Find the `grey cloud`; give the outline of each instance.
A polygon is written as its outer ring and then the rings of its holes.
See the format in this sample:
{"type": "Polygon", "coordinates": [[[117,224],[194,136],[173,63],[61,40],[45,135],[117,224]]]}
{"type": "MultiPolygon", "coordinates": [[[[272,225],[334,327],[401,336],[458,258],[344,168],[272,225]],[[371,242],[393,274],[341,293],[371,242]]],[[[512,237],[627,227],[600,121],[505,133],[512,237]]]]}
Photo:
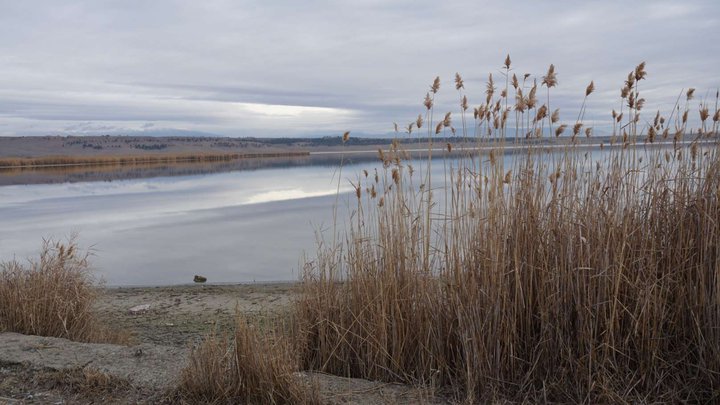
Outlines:
{"type": "Polygon", "coordinates": [[[101,2],[34,0],[4,4],[0,19],[0,119],[3,135],[36,132],[38,127],[60,131],[72,124],[91,123],[136,129],[149,122],[229,135],[245,132],[290,135],[350,130],[368,133],[385,133],[394,121],[406,123],[422,111],[421,101],[434,75],[440,75],[444,82],[438,101],[438,111],[458,111],[458,96],[451,84],[456,70],[465,76],[467,93],[473,106],[482,102],[487,73],[493,72],[497,81],[502,79],[499,70],[506,53],[510,53],[517,72],[541,76],[551,62],[558,67],[560,84],[553,92],[552,105],[561,108],[562,119],[572,119],[579,109],[584,88],[593,79],[598,87],[587,109],[592,120],[606,120],[619,101],[617,93],[627,72],[643,59],[648,62],[649,79],[642,84],[650,108],[670,108],[682,87],[697,87],[699,92],[720,86],[716,71],[720,60],[718,44],[720,5],[717,1],[664,2],[660,1],[552,2],[477,3],[473,1],[431,2],[366,0],[351,3],[310,1],[119,1],[101,2]],[[300,116],[278,115],[269,120],[241,109],[237,103],[328,108],[300,116]],[[332,108],[352,113],[335,113],[332,108]]]}

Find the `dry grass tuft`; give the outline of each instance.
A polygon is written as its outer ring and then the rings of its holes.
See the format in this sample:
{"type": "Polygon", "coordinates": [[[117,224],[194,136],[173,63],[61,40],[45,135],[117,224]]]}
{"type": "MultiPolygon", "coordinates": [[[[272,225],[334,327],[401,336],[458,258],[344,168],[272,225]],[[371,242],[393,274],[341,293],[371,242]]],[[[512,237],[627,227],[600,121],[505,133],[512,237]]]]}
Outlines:
{"type": "Polygon", "coordinates": [[[313,404],[320,403],[316,388],[298,375],[297,358],[290,353],[290,348],[285,341],[277,335],[263,336],[243,318],[239,317],[236,323],[236,329],[232,339],[211,335],[193,352],[188,367],[183,370],[177,396],[192,403],[212,403],[313,404]]]}
{"type": "Polygon", "coordinates": [[[98,293],[97,285],[91,275],[87,255],[79,252],[76,244],[72,240],[66,244],[49,241],[44,241],[39,260],[24,265],[17,261],[0,263],[0,330],[11,331],[31,335],[58,337],[83,342],[127,344],[130,339],[127,333],[114,330],[103,323],[92,310],[98,293]]]}

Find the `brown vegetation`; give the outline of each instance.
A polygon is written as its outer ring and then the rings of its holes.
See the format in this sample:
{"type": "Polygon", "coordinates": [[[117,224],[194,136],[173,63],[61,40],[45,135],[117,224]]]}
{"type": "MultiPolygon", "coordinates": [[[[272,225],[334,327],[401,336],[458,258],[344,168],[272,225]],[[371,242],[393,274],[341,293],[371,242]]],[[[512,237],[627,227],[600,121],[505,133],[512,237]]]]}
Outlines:
{"type": "Polygon", "coordinates": [[[317,388],[303,380],[297,375],[298,367],[296,357],[289,352],[290,348],[279,335],[262,335],[241,316],[237,320],[233,339],[211,335],[192,354],[188,367],[183,371],[178,390],[179,397],[192,403],[241,403],[286,404],[309,404],[320,403],[317,392],[317,388]]]}
{"type": "Polygon", "coordinates": [[[48,156],[29,158],[0,158],[0,169],[7,168],[62,166],[115,165],[153,164],[162,163],[209,162],[227,161],[246,158],[260,158],[306,156],[309,152],[275,152],[271,153],[195,153],[173,154],[156,154],[152,155],[146,154],[121,156],[105,155],[83,156],[48,156]]]}
{"type": "MultiPolygon", "coordinates": [[[[466,401],[513,400],[607,403],[630,401],[713,402],[720,394],[720,159],[717,142],[699,147],[701,139],[716,135],[718,123],[702,126],[691,144],[662,149],[644,149],[643,142],[650,143],[674,130],[677,140],[691,131],[678,106],[670,117],[659,116],[645,127],[639,117],[645,100],[639,97],[637,82],[645,77],[644,62],[631,72],[623,88],[621,113],[612,112],[616,130],[611,142],[623,145],[608,151],[600,161],[572,146],[552,155],[533,148],[507,165],[501,149],[481,151],[460,161],[445,161],[445,178],[439,185],[430,178],[430,158],[424,175],[406,163],[397,143],[392,153],[380,154],[385,170],[378,176],[363,175],[356,184],[357,203],[347,236],[320,246],[316,259],[307,263],[298,315],[300,330],[296,336],[305,368],[344,376],[413,383],[448,389],[466,401]]],[[[559,111],[549,113],[550,89],[557,81],[553,65],[542,80],[548,91],[547,105],[536,99],[537,82],[509,78],[499,98],[491,75],[484,102],[474,110],[476,136],[506,142],[510,111],[517,117],[512,133],[527,137],[543,137],[573,126],[572,142],[584,127],[583,114],[595,83],[588,85],[579,116],[567,125],[559,123],[559,111]],[[516,104],[508,107],[508,91],[515,91],[516,104]]],[[[434,96],[441,84],[437,78],[425,98],[428,136],[452,126],[449,114],[433,123],[434,96]]],[[[461,79],[455,83],[466,106],[461,79]]]]}
{"type": "Polygon", "coordinates": [[[125,343],[129,342],[129,333],[114,330],[103,323],[93,311],[93,305],[97,297],[98,290],[90,272],[87,254],[80,253],[74,241],[64,244],[45,240],[39,259],[24,265],[16,260],[0,263],[0,330],[9,331],[32,335],[59,337],[82,342],[125,343]]]}

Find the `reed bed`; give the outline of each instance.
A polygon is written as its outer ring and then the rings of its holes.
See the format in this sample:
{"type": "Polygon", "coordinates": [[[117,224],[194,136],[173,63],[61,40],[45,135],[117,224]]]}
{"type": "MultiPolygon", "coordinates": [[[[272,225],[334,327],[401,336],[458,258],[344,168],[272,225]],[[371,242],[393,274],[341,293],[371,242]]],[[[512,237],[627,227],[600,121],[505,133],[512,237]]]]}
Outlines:
{"type": "Polygon", "coordinates": [[[39,259],[24,265],[16,260],[0,263],[0,331],[9,331],[32,335],[59,337],[81,342],[126,344],[130,342],[130,334],[125,331],[114,330],[100,319],[93,309],[98,293],[98,286],[91,274],[87,255],[79,251],[76,244],[71,240],[66,244],[46,240],[43,245],[39,259]]]}
{"type": "MultiPolygon", "coordinates": [[[[689,128],[689,91],[684,108],[679,102],[668,116],[640,119],[644,103],[637,83],[646,78],[645,63],[634,68],[621,88],[621,112],[612,111],[614,149],[607,148],[599,159],[574,147],[579,137],[592,137],[592,128],[585,127],[584,114],[595,84],[588,85],[579,115],[561,122],[559,110],[550,110],[550,94],[558,79],[552,64],[539,84],[528,75],[517,78],[507,57],[500,91],[490,74],[483,102],[473,110],[473,120],[460,74],[455,82],[460,102],[460,134],[497,142],[498,149],[477,152],[461,160],[444,159],[432,161],[432,148],[423,168],[410,166],[398,140],[389,153],[380,151],[383,170],[363,173],[355,182],[356,192],[345,235],[320,242],[316,257],[306,263],[297,316],[299,326],[295,336],[305,368],[343,376],[418,384],[444,391],[467,403],[495,400],[588,403],[645,402],[712,402],[720,399],[720,161],[717,141],[700,146],[700,142],[716,137],[719,113],[700,110],[700,127],[689,128]],[[568,147],[552,155],[531,147],[520,157],[504,160],[502,147],[519,138],[538,138],[566,136],[568,147]],[[676,141],[675,148],[644,148],[662,139],[676,141]],[[445,166],[441,179],[432,178],[431,164],[445,166]],[[544,86],[548,100],[539,100],[544,86]]],[[[434,98],[441,85],[437,78],[424,99],[425,111],[408,127],[408,136],[421,131],[437,138],[448,132],[456,133],[451,114],[435,116],[434,98]]]]}
{"type": "Polygon", "coordinates": [[[67,156],[47,156],[27,158],[0,158],[0,169],[63,166],[122,165],[152,164],[161,163],[212,162],[226,161],[249,158],[261,158],[307,156],[309,152],[270,152],[266,153],[196,153],[174,154],[153,154],[123,155],[67,156]]]}

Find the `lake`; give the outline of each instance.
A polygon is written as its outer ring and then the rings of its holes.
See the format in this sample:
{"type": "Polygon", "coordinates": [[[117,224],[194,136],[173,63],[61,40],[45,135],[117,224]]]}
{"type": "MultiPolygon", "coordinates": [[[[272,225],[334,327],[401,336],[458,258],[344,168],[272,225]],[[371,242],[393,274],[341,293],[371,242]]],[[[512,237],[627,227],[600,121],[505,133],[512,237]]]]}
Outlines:
{"type": "MultiPolygon", "coordinates": [[[[283,160],[244,162],[212,166],[158,167],[109,170],[60,170],[40,172],[33,171],[5,174],[0,187],[0,260],[9,260],[14,257],[22,261],[37,254],[44,238],[65,239],[77,232],[80,247],[91,248],[93,269],[110,286],[183,284],[191,282],[196,273],[215,283],[286,281],[298,280],[304,252],[312,256],[315,250],[317,233],[322,231],[329,239],[333,222],[333,206],[338,203],[339,233],[347,215],[347,208],[354,199],[350,182],[357,179],[363,169],[371,171],[382,166],[376,158],[369,156],[344,163],[338,196],[338,157],[325,157],[314,160],[283,160]],[[15,182],[39,184],[11,184],[15,182]]],[[[435,164],[433,178],[442,179],[443,164],[435,164]]],[[[421,171],[423,162],[410,161],[421,171]]]]}

